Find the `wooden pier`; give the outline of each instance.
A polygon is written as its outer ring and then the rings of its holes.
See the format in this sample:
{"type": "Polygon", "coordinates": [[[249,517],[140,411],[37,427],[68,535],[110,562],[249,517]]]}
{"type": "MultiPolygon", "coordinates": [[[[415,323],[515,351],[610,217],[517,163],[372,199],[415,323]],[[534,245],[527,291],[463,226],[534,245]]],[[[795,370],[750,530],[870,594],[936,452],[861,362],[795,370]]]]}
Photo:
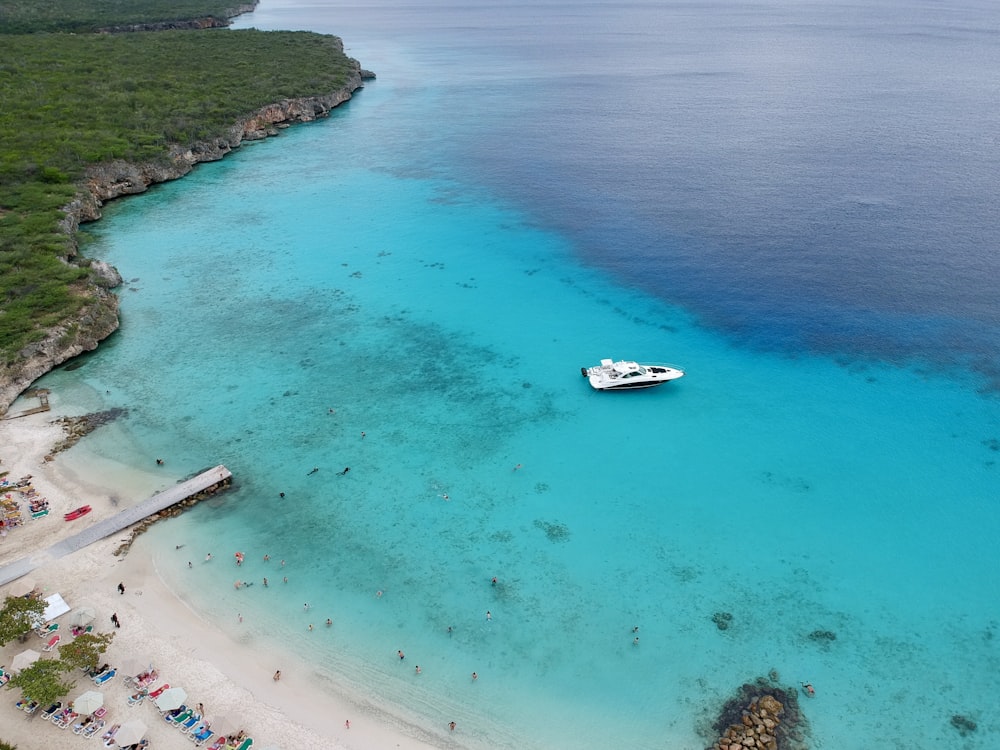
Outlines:
{"type": "Polygon", "coordinates": [[[47,389],[36,389],[35,394],[39,399],[40,405],[14,414],[9,414],[3,417],[5,419],[11,419],[23,417],[35,414],[49,411],[50,407],[48,395],[51,392],[47,389]]]}
{"type": "MultiPolygon", "coordinates": [[[[30,556],[0,567],[0,587],[25,575],[48,561],[66,556],[91,544],[142,522],[153,521],[153,517],[171,508],[188,504],[191,499],[204,493],[212,493],[231,485],[232,474],[225,466],[219,465],[181,483],[162,491],[139,503],[57,542],[45,550],[35,550],[30,556]]],[[[137,534],[133,531],[132,539],[137,534]]]]}

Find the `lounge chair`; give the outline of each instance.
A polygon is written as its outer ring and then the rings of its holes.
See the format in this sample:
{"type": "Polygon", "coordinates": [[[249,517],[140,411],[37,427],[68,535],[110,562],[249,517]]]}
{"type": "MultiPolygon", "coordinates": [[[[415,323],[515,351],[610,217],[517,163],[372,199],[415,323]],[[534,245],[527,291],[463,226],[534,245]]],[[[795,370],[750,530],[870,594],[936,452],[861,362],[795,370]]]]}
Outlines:
{"type": "Polygon", "coordinates": [[[46,709],[42,712],[41,716],[43,720],[50,720],[53,714],[62,708],[62,701],[57,701],[52,704],[46,709]]]}
{"type": "Polygon", "coordinates": [[[170,712],[164,717],[165,721],[174,725],[178,726],[187,720],[194,713],[192,709],[182,706],[180,712],[173,716],[168,715],[170,712]]]}
{"type": "Polygon", "coordinates": [[[71,710],[67,713],[61,714],[59,720],[54,722],[59,728],[63,729],[67,728],[70,724],[74,723],[79,716],[77,712],[71,710]]]}
{"type": "Polygon", "coordinates": [[[202,719],[202,715],[195,712],[192,712],[188,719],[178,725],[181,733],[186,734],[192,731],[193,729],[201,727],[202,719]]]}
{"type": "Polygon", "coordinates": [[[80,735],[88,727],[94,722],[93,717],[89,716],[82,721],[75,723],[72,730],[74,734],[80,735]]]}
{"type": "Polygon", "coordinates": [[[186,704],[183,704],[175,709],[162,710],[160,711],[161,715],[166,722],[173,722],[174,719],[188,710],[186,704]]]}
{"type": "Polygon", "coordinates": [[[34,714],[39,706],[39,702],[35,701],[31,701],[24,707],[24,711],[28,714],[34,714]]]}
{"type": "Polygon", "coordinates": [[[93,679],[94,683],[98,685],[102,685],[108,681],[114,678],[116,674],[116,669],[110,669],[110,670],[99,675],[93,679]]]}
{"type": "Polygon", "coordinates": [[[253,744],[253,739],[247,736],[239,746],[237,750],[249,750],[253,744]]]}
{"type": "Polygon", "coordinates": [[[53,635],[59,628],[59,623],[52,622],[46,626],[39,626],[35,631],[39,637],[43,638],[53,635]]]}
{"type": "Polygon", "coordinates": [[[202,731],[197,734],[193,733],[189,736],[195,744],[197,746],[201,746],[211,738],[215,734],[214,731],[207,727],[205,727],[202,731]]]}
{"type": "Polygon", "coordinates": [[[114,736],[120,727],[120,724],[113,724],[107,731],[102,734],[101,738],[107,748],[115,744],[114,736]]]}
{"type": "Polygon", "coordinates": [[[129,706],[133,706],[140,705],[144,701],[147,696],[147,692],[145,690],[141,690],[131,695],[127,698],[127,702],[129,706]]]}
{"type": "Polygon", "coordinates": [[[223,750],[227,743],[227,738],[224,736],[219,736],[206,750],[223,750]]]}
{"type": "Polygon", "coordinates": [[[110,669],[110,664],[105,663],[100,666],[82,670],[89,678],[93,678],[101,674],[102,674],[110,669]]]}
{"type": "Polygon", "coordinates": [[[72,708],[66,707],[57,711],[52,715],[50,720],[53,724],[57,724],[67,715],[72,712],[72,708]]]}
{"type": "Polygon", "coordinates": [[[83,735],[86,738],[91,738],[103,729],[107,722],[103,719],[99,719],[92,723],[84,730],[83,735]]]}
{"type": "Polygon", "coordinates": [[[165,683],[159,687],[155,691],[149,692],[148,697],[154,699],[158,697],[171,686],[167,683],[165,683]]]}
{"type": "Polygon", "coordinates": [[[57,634],[52,636],[48,642],[42,649],[43,652],[49,652],[53,650],[59,643],[61,639],[60,635],[57,634]]]}

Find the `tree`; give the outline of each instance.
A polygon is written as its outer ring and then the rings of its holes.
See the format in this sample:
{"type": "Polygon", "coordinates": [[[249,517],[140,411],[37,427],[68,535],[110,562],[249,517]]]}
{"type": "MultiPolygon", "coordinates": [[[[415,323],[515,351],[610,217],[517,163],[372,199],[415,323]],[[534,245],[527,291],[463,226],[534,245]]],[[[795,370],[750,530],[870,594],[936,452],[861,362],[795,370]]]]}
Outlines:
{"type": "Polygon", "coordinates": [[[85,633],[78,636],[73,640],[59,647],[59,658],[67,667],[67,671],[74,669],[86,670],[97,666],[114,637],[114,633],[85,633]]]}
{"type": "Polygon", "coordinates": [[[46,606],[45,601],[31,597],[8,597],[0,611],[0,647],[1,647],[31,631],[42,619],[46,606]]]}
{"type": "Polygon", "coordinates": [[[17,750],[16,746],[2,741],[0,741],[0,750],[17,750]]]}
{"type": "Polygon", "coordinates": [[[63,673],[73,669],[60,660],[52,659],[40,659],[13,677],[7,684],[8,689],[20,688],[24,696],[46,706],[65,695],[74,687],[75,682],[61,680],[63,673]]]}

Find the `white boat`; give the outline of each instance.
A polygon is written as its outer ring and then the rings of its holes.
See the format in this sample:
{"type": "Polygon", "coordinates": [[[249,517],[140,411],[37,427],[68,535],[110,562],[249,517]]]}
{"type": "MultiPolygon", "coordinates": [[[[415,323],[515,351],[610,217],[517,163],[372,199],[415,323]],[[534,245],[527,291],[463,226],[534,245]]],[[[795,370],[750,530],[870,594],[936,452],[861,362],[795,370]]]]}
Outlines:
{"type": "Polygon", "coordinates": [[[663,364],[640,364],[634,361],[623,360],[615,362],[610,359],[602,359],[600,365],[580,368],[582,375],[588,379],[591,386],[598,390],[622,390],[646,388],[658,386],[684,376],[684,372],[675,366],[663,364]]]}

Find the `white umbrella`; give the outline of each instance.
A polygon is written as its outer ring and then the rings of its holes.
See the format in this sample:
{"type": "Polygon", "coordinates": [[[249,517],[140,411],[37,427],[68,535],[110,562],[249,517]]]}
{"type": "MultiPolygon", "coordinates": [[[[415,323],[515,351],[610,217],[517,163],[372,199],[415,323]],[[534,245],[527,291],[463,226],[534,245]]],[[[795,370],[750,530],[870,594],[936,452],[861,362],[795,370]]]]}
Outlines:
{"type": "Polygon", "coordinates": [[[96,618],[96,613],[94,609],[90,607],[80,607],[70,612],[66,620],[70,626],[78,626],[83,627],[93,622],[96,618]]]}
{"type": "Polygon", "coordinates": [[[124,658],[120,672],[123,675],[132,677],[137,676],[147,671],[151,666],[147,662],[134,657],[124,658]]]}
{"type": "Polygon", "coordinates": [[[27,649],[13,657],[10,666],[11,670],[15,672],[19,672],[32,664],[40,658],[41,654],[33,649],[27,649]]]}
{"type": "Polygon", "coordinates": [[[238,723],[229,714],[224,714],[213,717],[208,722],[217,735],[222,736],[228,736],[236,733],[238,729],[238,723]]]}
{"type": "Polygon", "coordinates": [[[74,711],[82,715],[92,713],[102,707],[104,702],[104,697],[102,693],[92,690],[85,692],[72,701],[74,711]]]}
{"type": "Polygon", "coordinates": [[[155,699],[155,705],[161,711],[169,711],[177,708],[183,704],[187,697],[186,691],[182,688],[178,687],[174,687],[166,690],[155,699]]]}
{"type": "Polygon", "coordinates": [[[147,727],[142,721],[136,720],[130,720],[121,725],[114,738],[118,745],[124,747],[141,742],[147,731],[147,727]]]}
{"type": "Polygon", "coordinates": [[[25,596],[35,589],[36,584],[33,578],[20,578],[11,583],[8,588],[7,592],[9,596],[18,597],[25,596]]]}

